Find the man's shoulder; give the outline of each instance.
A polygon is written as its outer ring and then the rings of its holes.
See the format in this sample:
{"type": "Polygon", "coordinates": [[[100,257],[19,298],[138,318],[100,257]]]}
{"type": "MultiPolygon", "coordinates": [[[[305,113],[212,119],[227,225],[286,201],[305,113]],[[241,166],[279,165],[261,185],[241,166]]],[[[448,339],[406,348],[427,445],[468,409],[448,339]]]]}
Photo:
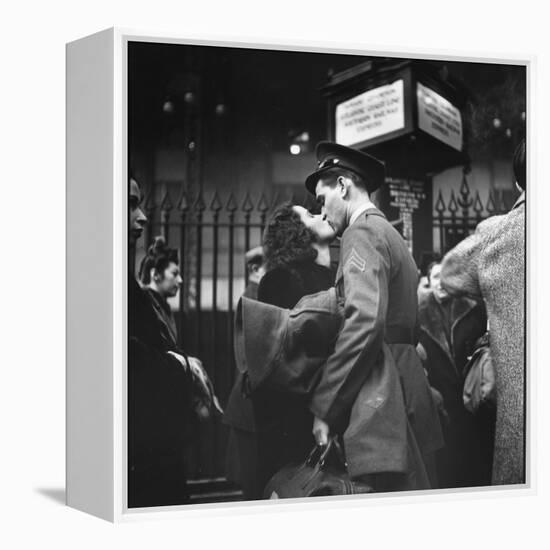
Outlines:
{"type": "Polygon", "coordinates": [[[400,234],[380,211],[374,209],[365,213],[346,229],[342,237],[342,245],[345,251],[353,247],[374,249],[387,258],[391,257],[395,261],[401,261],[399,260],[410,255],[404,240],[400,234]]]}
{"type": "Polygon", "coordinates": [[[359,234],[368,234],[371,238],[380,239],[393,230],[393,226],[388,221],[381,211],[377,209],[371,209],[361,214],[352,224],[347,227],[342,236],[342,239],[348,238],[354,238],[359,234]]]}
{"type": "Polygon", "coordinates": [[[344,267],[344,272],[348,271],[346,266],[357,266],[361,272],[365,271],[367,265],[373,266],[375,263],[389,267],[392,263],[392,258],[395,254],[393,239],[391,235],[393,228],[383,215],[373,215],[365,213],[346,229],[342,236],[340,261],[344,267]]]}

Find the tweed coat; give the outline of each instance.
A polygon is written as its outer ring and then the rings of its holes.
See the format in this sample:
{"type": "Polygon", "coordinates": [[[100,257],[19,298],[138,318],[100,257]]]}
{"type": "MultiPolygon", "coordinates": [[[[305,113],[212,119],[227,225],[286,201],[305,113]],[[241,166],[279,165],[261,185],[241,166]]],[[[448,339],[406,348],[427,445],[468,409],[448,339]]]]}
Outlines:
{"type": "Polygon", "coordinates": [[[421,454],[425,456],[442,447],[443,443],[440,423],[429,385],[415,348],[415,334],[417,310],[417,267],[402,237],[377,208],[370,208],[344,230],[341,241],[339,266],[336,278],[336,291],[342,302],[344,321],[333,351],[324,365],[321,378],[312,395],[311,409],[314,414],[328,423],[333,430],[344,432],[344,443],[348,454],[357,457],[357,461],[349,460],[350,473],[370,469],[372,473],[399,471],[396,457],[384,464],[369,464],[360,457],[366,457],[371,441],[364,420],[364,412],[369,408],[375,411],[385,403],[369,388],[378,376],[397,374],[404,398],[406,417],[388,422],[386,438],[374,443],[381,445],[390,440],[393,428],[408,423],[421,454]],[[359,433],[365,432],[366,437],[354,437],[359,433]]]}
{"type": "Polygon", "coordinates": [[[474,234],[460,243],[444,257],[441,274],[442,286],[453,295],[465,294],[474,297],[483,297],[486,304],[489,324],[491,352],[496,374],[497,402],[497,412],[492,484],[516,484],[525,482],[525,418],[524,414],[525,368],[525,195],[524,192],[508,214],[489,219],[479,225],[474,234]]]}

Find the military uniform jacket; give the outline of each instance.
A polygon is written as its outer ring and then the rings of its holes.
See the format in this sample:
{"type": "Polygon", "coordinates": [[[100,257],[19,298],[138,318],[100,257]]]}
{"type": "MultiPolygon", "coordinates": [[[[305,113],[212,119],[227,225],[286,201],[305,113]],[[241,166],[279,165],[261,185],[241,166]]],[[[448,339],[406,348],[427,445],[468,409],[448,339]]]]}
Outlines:
{"type": "Polygon", "coordinates": [[[379,210],[371,207],[343,232],[341,242],[339,266],[336,278],[336,290],[343,308],[344,321],[333,351],[323,368],[321,379],[312,396],[311,409],[316,416],[326,421],[332,429],[343,432],[350,471],[365,472],[402,471],[406,457],[395,456],[393,462],[386,459],[383,464],[362,464],[362,457],[372,457],[374,448],[382,449],[389,444],[395,448],[396,440],[407,438],[407,423],[422,455],[442,448],[443,442],[438,416],[425,374],[415,349],[415,336],[417,308],[417,286],[418,278],[416,265],[402,237],[379,210]],[[386,399],[375,390],[381,385],[374,383],[381,376],[390,376],[399,380],[404,399],[404,411],[398,407],[386,411],[386,399]],[[380,415],[386,416],[386,429],[373,434],[367,425],[380,415]]]}
{"type": "MultiPolygon", "coordinates": [[[[237,307],[235,329],[235,358],[239,370],[246,373],[252,393],[261,388],[277,391],[283,404],[292,395],[309,397],[314,390],[327,358],[331,355],[343,321],[343,311],[338,302],[334,287],[326,291],[303,297],[294,309],[288,310],[242,297],[237,307]]],[[[399,374],[393,363],[382,362],[372,375],[366,379],[358,395],[365,401],[352,409],[348,425],[356,427],[345,439],[346,455],[349,473],[353,477],[383,472],[415,473],[416,479],[407,488],[413,489],[430,487],[420,482],[424,468],[416,443],[410,440],[410,433],[399,374]]]]}

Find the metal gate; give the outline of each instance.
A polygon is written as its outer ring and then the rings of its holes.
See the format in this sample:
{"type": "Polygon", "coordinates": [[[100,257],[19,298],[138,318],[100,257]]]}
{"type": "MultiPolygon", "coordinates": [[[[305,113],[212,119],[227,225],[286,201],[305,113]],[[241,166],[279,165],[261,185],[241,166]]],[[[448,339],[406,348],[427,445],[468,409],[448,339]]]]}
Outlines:
{"type": "Polygon", "coordinates": [[[440,190],[434,206],[433,218],[434,238],[434,254],[443,255],[475,230],[476,226],[485,219],[491,216],[507,212],[512,206],[513,194],[493,189],[489,190],[485,204],[483,204],[478,190],[472,195],[466,175],[463,175],[461,184],[457,192],[452,188],[447,202],[440,190]]]}

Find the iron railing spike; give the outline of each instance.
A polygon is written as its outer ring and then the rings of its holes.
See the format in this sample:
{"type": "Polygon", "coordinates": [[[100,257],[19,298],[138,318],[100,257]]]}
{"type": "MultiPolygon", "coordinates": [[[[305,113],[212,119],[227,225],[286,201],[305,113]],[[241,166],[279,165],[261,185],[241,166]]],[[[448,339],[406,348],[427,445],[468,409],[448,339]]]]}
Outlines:
{"type": "Polygon", "coordinates": [[[473,206],[473,210],[479,215],[483,212],[483,205],[480,198],[479,191],[477,190],[476,189],[476,193],[473,206]]]}
{"type": "Polygon", "coordinates": [[[257,210],[262,213],[266,213],[269,209],[269,205],[264,193],[262,192],[260,199],[257,205],[257,210]]]}
{"type": "Polygon", "coordinates": [[[454,215],[458,210],[458,206],[454,191],[455,190],[451,190],[451,195],[449,203],[447,207],[448,210],[454,215]]]}
{"type": "Polygon", "coordinates": [[[166,189],[165,193],[161,201],[160,208],[163,211],[168,211],[172,210],[173,206],[174,206],[168,189],[166,189]]]}
{"type": "Polygon", "coordinates": [[[442,194],[441,189],[440,189],[438,194],[438,198],[436,202],[435,209],[437,213],[441,216],[443,215],[446,209],[446,207],[442,194]]]}
{"type": "Polygon", "coordinates": [[[217,191],[216,189],[210,205],[210,209],[215,212],[219,212],[222,208],[222,204],[217,191]]]}
{"type": "Polygon", "coordinates": [[[181,212],[186,212],[190,209],[189,199],[187,191],[183,187],[181,195],[178,201],[177,206],[178,210],[183,211],[181,212]]]}
{"type": "Polygon", "coordinates": [[[466,197],[470,195],[470,189],[468,183],[467,178],[465,174],[463,174],[461,185],[459,191],[461,195],[466,197]]]}
{"type": "Polygon", "coordinates": [[[206,207],[203,196],[202,190],[200,190],[198,195],[193,205],[193,208],[195,211],[202,212],[204,211],[206,207]]]}
{"type": "Polygon", "coordinates": [[[232,213],[236,211],[238,207],[235,197],[233,193],[234,192],[230,192],[225,208],[228,211],[232,213]]]}
{"type": "Polygon", "coordinates": [[[242,208],[243,211],[248,213],[252,211],[254,207],[250,196],[249,191],[247,191],[241,208],[242,208]]]}

